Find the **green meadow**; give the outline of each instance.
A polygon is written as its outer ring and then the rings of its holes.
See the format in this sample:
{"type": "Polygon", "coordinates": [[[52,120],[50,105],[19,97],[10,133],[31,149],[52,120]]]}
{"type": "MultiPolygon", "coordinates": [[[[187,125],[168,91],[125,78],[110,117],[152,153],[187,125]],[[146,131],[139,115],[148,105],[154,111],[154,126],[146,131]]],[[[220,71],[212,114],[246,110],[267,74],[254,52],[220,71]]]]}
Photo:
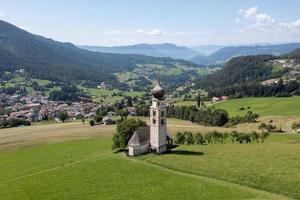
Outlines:
{"type": "MultiPolygon", "coordinates": [[[[220,167],[220,161],[225,163],[221,171],[222,175],[227,172],[232,175],[232,179],[236,178],[227,164],[232,160],[220,160],[220,153],[216,150],[216,146],[204,148],[204,154],[189,153],[184,151],[199,152],[200,146],[182,147],[173,153],[160,156],[151,156],[144,161],[139,159],[126,157],[123,153],[114,154],[111,150],[111,138],[104,138],[90,139],[54,144],[2,152],[0,154],[0,199],[115,199],[162,199],[166,198],[179,199],[286,199],[286,197],[230,183],[236,181],[230,180],[226,182],[218,180],[227,178],[221,177],[212,179],[192,174],[202,174],[197,172],[214,170],[207,167],[212,163],[220,167]],[[148,159],[158,165],[147,164],[148,159]],[[187,164],[182,171],[183,160],[187,164]],[[206,165],[200,165],[210,160],[206,165]],[[159,165],[166,165],[166,168],[159,165]],[[167,169],[171,166],[172,170],[167,169]]],[[[290,196],[300,197],[292,191],[300,188],[295,185],[289,185],[290,196]]],[[[243,166],[243,154],[235,157],[241,160],[236,168],[243,166]]],[[[289,179],[284,182],[276,182],[283,186],[293,181],[289,179]]],[[[243,185],[251,185],[252,180],[247,178],[243,185]]],[[[234,152],[230,152],[225,158],[230,158],[234,152]]],[[[280,174],[273,178],[279,180],[280,174]]],[[[225,146],[229,153],[232,149],[225,146]]],[[[239,169],[246,173],[247,169],[239,169]]],[[[294,182],[298,177],[293,177],[294,182]]]]}
{"type": "Polygon", "coordinates": [[[300,96],[294,96],[292,97],[277,97],[255,98],[246,98],[236,99],[230,100],[225,102],[217,103],[213,105],[215,108],[224,109],[228,111],[230,116],[234,116],[239,115],[241,116],[246,114],[248,110],[252,111],[259,114],[261,116],[300,116],[300,96]]]}
{"type": "MultiPolygon", "coordinates": [[[[29,127],[0,130],[1,147],[0,154],[0,199],[36,199],[40,200],[45,199],[167,199],[293,199],[300,199],[300,183],[300,135],[292,134],[280,135],[274,134],[263,144],[232,144],[194,145],[182,145],[171,152],[163,155],[154,155],[150,154],[135,158],[127,157],[125,153],[116,153],[111,150],[112,135],[115,131],[115,126],[100,126],[92,127],[76,122],[71,122],[64,124],[37,125],[29,127]],[[23,140],[27,136],[31,138],[27,142],[23,140]]],[[[186,127],[184,121],[170,120],[171,126],[174,122],[178,127],[186,127]]],[[[200,126],[193,126],[194,131],[201,130],[200,126]]]]}
{"type": "Polygon", "coordinates": [[[161,156],[149,155],[139,158],[145,161],[178,171],[224,180],[251,187],[289,196],[300,199],[300,134],[298,135],[274,135],[263,144],[249,144],[241,145],[237,144],[211,145],[197,146],[199,145],[183,146],[179,147],[172,153],[161,156]]]}

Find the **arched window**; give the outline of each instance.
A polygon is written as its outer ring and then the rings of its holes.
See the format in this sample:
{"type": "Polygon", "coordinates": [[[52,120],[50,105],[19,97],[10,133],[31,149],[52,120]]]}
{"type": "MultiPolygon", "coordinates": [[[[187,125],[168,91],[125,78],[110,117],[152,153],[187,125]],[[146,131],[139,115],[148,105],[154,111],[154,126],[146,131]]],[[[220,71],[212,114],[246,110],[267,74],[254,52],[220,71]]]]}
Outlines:
{"type": "Polygon", "coordinates": [[[152,123],[155,124],[156,124],[156,120],[157,119],[153,118],[152,123]]]}
{"type": "Polygon", "coordinates": [[[156,111],[154,109],[152,115],[155,116],[156,116],[156,111]]]}

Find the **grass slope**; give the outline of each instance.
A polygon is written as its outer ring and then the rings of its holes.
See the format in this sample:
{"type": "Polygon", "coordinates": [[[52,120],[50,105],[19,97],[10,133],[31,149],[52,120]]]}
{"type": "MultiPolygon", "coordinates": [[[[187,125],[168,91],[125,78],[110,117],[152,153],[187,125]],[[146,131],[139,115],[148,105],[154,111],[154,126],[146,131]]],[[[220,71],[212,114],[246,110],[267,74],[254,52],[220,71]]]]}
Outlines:
{"type": "Polygon", "coordinates": [[[292,97],[288,97],[278,98],[274,97],[262,98],[245,98],[229,100],[230,101],[218,103],[213,105],[216,108],[224,109],[228,111],[230,116],[234,116],[238,115],[242,116],[246,114],[247,110],[248,110],[247,107],[250,107],[250,110],[254,112],[259,114],[261,116],[269,116],[273,115],[280,116],[300,116],[300,98],[299,96],[296,96],[292,97]],[[238,110],[243,107],[245,108],[245,110],[238,110]]]}
{"type": "MultiPolygon", "coordinates": [[[[0,152],[0,199],[101,199],[164,199],[168,198],[175,199],[285,199],[274,195],[239,187],[235,187],[229,183],[227,184],[222,184],[212,181],[203,180],[198,178],[185,176],[155,167],[147,166],[137,162],[133,162],[133,158],[128,159],[122,154],[113,154],[110,149],[111,145],[111,137],[103,137],[98,139],[82,140],[31,148],[0,152]]],[[[166,156],[158,156],[163,158],[166,156]]]]}
{"type": "MultiPolygon", "coordinates": [[[[161,199],[165,198],[184,199],[287,199],[283,196],[279,196],[258,190],[264,190],[300,199],[299,193],[300,167],[300,135],[272,135],[265,144],[219,144],[203,146],[194,145],[188,146],[183,145],[172,153],[159,156],[153,155],[147,155],[137,158],[127,158],[123,153],[115,154],[111,151],[111,136],[115,131],[115,126],[99,126],[91,127],[78,122],[72,122],[64,124],[39,125],[28,127],[5,129],[0,130],[0,199],[117,199],[161,199]]],[[[169,130],[173,133],[180,130],[204,131],[204,127],[180,120],[169,119],[169,130]]]]}
{"type": "Polygon", "coordinates": [[[295,198],[300,199],[300,148],[300,135],[274,135],[264,144],[252,144],[244,145],[234,144],[198,146],[199,145],[186,146],[182,146],[174,151],[174,153],[161,156],[149,155],[139,158],[148,162],[156,164],[176,170],[229,181],[255,188],[259,188],[264,190],[287,195],[295,198]]]}

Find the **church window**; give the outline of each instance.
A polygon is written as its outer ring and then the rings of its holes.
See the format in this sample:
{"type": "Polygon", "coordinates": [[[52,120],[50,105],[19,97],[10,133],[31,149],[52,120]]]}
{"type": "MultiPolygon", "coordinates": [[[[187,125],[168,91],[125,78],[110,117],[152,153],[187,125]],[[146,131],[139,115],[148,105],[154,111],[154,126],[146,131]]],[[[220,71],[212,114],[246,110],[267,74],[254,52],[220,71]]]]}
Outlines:
{"type": "Polygon", "coordinates": [[[164,119],[161,119],[161,124],[164,125],[165,123],[164,119]]]}
{"type": "Polygon", "coordinates": [[[156,116],[156,112],[157,111],[153,110],[153,116],[156,116]]]}
{"type": "Polygon", "coordinates": [[[155,124],[156,124],[156,120],[157,119],[153,118],[152,123],[155,124]]]}
{"type": "Polygon", "coordinates": [[[161,111],[161,117],[164,117],[164,111],[161,111]]]}

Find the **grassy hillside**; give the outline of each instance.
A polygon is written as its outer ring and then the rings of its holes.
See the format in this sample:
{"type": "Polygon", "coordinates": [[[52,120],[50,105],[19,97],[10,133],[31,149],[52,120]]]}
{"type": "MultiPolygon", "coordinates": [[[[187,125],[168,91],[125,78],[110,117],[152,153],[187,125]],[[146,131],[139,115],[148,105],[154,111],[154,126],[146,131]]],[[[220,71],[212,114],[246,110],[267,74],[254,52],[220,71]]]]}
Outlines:
{"type": "MultiPolygon", "coordinates": [[[[202,146],[195,145],[189,146],[183,145],[171,153],[159,156],[153,155],[148,155],[137,158],[128,158],[122,153],[112,153],[111,148],[111,137],[115,130],[115,126],[98,126],[92,127],[76,122],[63,124],[40,125],[29,127],[5,129],[1,131],[0,138],[1,142],[0,147],[0,199],[135,199],[164,199],[169,198],[178,199],[289,199],[277,193],[296,198],[300,198],[299,193],[300,168],[298,160],[300,159],[300,135],[272,135],[265,144],[218,144],[202,146]],[[70,139],[75,141],[65,141],[70,139]]],[[[179,120],[170,119],[170,130],[174,133],[177,129],[186,130],[201,131],[203,127],[179,120]]]]}
{"type": "Polygon", "coordinates": [[[259,188],[265,190],[283,194],[299,199],[300,197],[299,191],[300,187],[299,181],[300,179],[300,163],[298,162],[300,158],[300,135],[274,135],[264,144],[237,145],[233,144],[197,146],[198,145],[186,146],[182,146],[170,154],[162,156],[156,156],[154,155],[141,157],[140,159],[169,168],[180,171],[226,180],[255,188],[259,188]]]}
{"type": "Polygon", "coordinates": [[[280,116],[300,116],[300,97],[298,96],[293,96],[295,97],[269,98],[245,98],[229,100],[230,101],[218,103],[213,105],[216,108],[224,109],[228,111],[230,116],[243,115],[249,110],[259,114],[261,116],[269,116],[273,115],[280,116]],[[250,109],[247,108],[250,107],[250,109]]]}
{"type": "MultiPolygon", "coordinates": [[[[178,199],[278,199],[288,199],[284,197],[226,182],[194,175],[193,168],[187,169],[189,173],[182,173],[179,171],[163,168],[156,165],[152,165],[134,158],[127,158],[122,154],[113,154],[111,151],[111,138],[107,136],[103,136],[97,139],[82,140],[9,151],[4,150],[0,152],[0,191],[0,199],[81,199],[139,199],[142,197],[144,199],[163,199],[167,198],[178,199]]],[[[181,154],[176,153],[169,155],[157,156],[157,158],[164,159],[163,163],[169,163],[169,156],[177,156],[179,160],[186,159],[190,161],[202,159],[202,155],[181,154]]],[[[211,157],[212,161],[217,162],[218,154],[210,156],[208,148],[203,155],[211,157]]],[[[178,160],[175,166],[180,167],[178,160]]],[[[212,149],[216,149],[218,145],[212,147],[212,149]]],[[[182,149],[189,149],[185,147],[182,149]]]]}

